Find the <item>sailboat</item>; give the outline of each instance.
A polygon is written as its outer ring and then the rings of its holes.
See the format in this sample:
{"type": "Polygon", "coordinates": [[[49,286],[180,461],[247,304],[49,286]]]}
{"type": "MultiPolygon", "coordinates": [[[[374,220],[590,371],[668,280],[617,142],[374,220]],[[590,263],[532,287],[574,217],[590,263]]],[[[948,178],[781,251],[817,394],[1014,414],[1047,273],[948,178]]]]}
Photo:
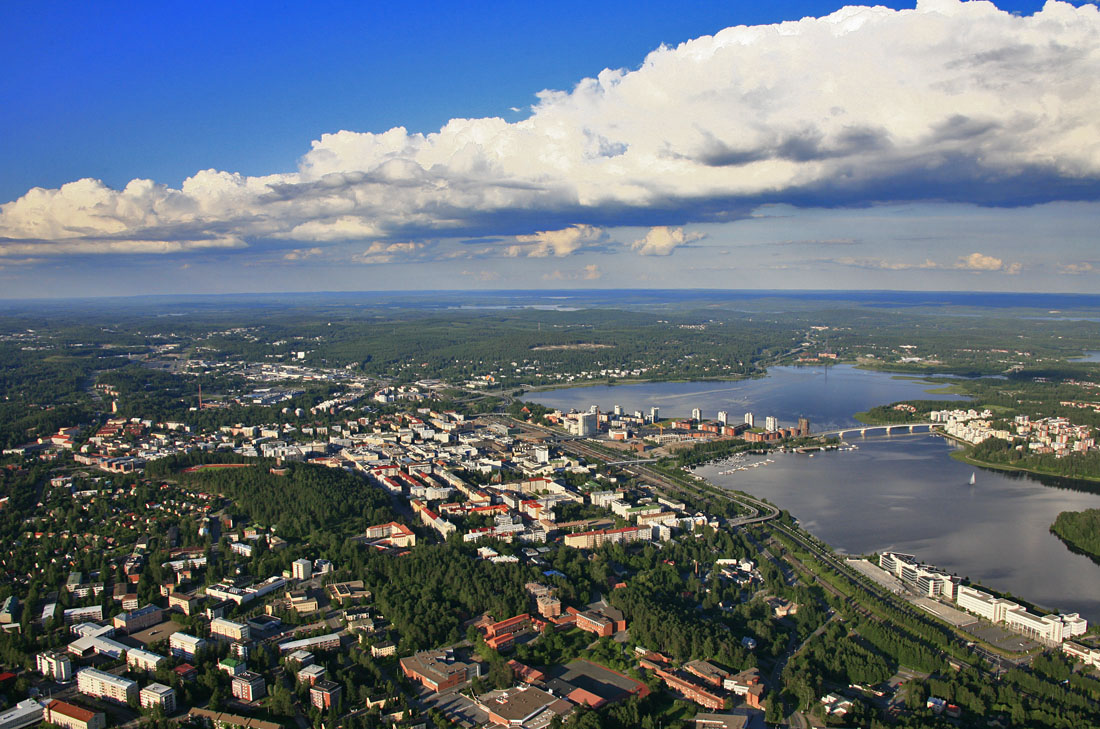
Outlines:
{"type": "Polygon", "coordinates": [[[969,485],[973,486],[976,482],[976,473],[972,473],[972,474],[969,480],[969,485]]]}

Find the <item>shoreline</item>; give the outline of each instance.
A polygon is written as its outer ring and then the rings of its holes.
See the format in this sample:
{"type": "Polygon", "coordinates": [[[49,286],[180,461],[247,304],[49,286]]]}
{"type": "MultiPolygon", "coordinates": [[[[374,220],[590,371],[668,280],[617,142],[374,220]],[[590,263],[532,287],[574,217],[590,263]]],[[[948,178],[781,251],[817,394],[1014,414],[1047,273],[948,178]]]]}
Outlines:
{"type": "Polygon", "coordinates": [[[974,458],[970,455],[972,451],[972,445],[954,436],[941,432],[940,435],[964,447],[960,450],[953,451],[950,455],[951,458],[977,467],[1000,471],[1022,473],[1051,478],[1062,479],[1069,481],[1082,481],[1100,484],[1100,476],[1070,476],[1006,464],[1001,464],[982,461],[974,458]]]}

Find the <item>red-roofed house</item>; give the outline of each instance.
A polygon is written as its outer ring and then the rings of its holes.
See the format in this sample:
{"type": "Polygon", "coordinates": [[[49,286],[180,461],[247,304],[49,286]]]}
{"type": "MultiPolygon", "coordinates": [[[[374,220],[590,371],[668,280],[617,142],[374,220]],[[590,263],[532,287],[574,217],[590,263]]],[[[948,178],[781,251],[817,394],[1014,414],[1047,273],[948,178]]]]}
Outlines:
{"type": "Polygon", "coordinates": [[[105,714],[100,712],[93,712],[78,706],[57,700],[51,700],[43,710],[43,721],[68,729],[103,729],[105,725],[105,714]]]}

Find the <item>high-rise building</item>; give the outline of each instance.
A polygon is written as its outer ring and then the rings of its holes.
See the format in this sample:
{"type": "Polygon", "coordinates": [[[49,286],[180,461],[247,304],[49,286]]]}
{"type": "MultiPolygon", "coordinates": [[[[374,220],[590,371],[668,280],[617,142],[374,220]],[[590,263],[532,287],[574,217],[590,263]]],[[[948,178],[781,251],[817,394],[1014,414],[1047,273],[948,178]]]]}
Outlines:
{"type": "Polygon", "coordinates": [[[70,680],[72,676],[72,667],[71,662],[67,655],[50,651],[36,655],[36,664],[38,671],[47,677],[51,677],[58,681],[63,682],[70,680]]]}
{"type": "Polygon", "coordinates": [[[775,416],[766,416],[765,421],[765,431],[770,432],[774,432],[779,429],[778,420],[775,416]]]}
{"type": "Polygon", "coordinates": [[[754,427],[754,415],[750,412],[746,412],[744,418],[744,423],[748,425],[750,428],[754,427]]]}
{"type": "Polygon", "coordinates": [[[621,416],[623,413],[622,405],[616,404],[613,408],[613,414],[616,416],[621,416]]]}
{"type": "Polygon", "coordinates": [[[653,405],[650,409],[650,422],[657,423],[660,419],[659,407],[653,405]]]}
{"type": "Polygon", "coordinates": [[[692,417],[693,421],[698,422],[702,420],[701,414],[701,410],[698,408],[694,408],[692,411],[692,417]]]}
{"type": "Polygon", "coordinates": [[[312,563],[307,559],[300,559],[294,561],[292,564],[292,578],[296,580],[303,580],[310,579],[312,571],[312,563]]]}
{"type": "Polygon", "coordinates": [[[803,437],[808,437],[810,434],[810,422],[808,418],[804,417],[800,417],[798,420],[798,434],[803,437]]]}
{"type": "Polygon", "coordinates": [[[727,411],[721,410],[723,411],[718,411],[717,418],[719,423],[723,425],[723,426],[728,425],[729,416],[727,411]]]}
{"type": "Polygon", "coordinates": [[[591,436],[597,433],[597,414],[593,412],[591,413],[585,413],[577,415],[577,427],[576,434],[583,437],[591,436]]]}

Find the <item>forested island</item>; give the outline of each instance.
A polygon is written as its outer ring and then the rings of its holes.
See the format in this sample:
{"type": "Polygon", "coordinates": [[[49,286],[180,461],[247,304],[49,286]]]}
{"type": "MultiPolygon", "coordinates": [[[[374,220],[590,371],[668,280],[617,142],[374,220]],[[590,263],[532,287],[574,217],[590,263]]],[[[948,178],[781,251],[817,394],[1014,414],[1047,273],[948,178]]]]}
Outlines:
{"type": "Polygon", "coordinates": [[[1051,528],[1051,532],[1058,536],[1071,550],[1088,556],[1094,561],[1100,564],[1100,509],[1090,509],[1080,512],[1073,512],[1069,511],[1060,513],[1051,528]]]}

